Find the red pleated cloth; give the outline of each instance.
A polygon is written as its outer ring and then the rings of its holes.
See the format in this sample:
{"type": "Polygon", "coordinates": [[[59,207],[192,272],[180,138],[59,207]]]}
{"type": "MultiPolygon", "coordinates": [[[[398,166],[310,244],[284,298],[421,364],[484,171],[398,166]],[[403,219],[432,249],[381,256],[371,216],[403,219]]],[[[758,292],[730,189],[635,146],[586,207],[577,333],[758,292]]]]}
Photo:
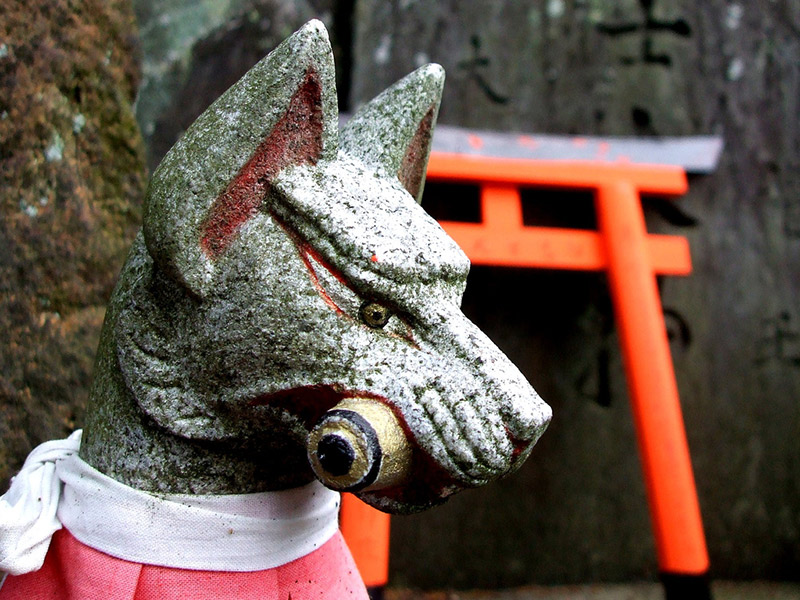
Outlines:
{"type": "Polygon", "coordinates": [[[0,600],[320,600],[368,600],[367,592],[350,553],[340,533],[336,533],[328,542],[310,554],[276,568],[252,572],[228,572],[179,569],[135,563],[116,558],[82,544],[63,528],[55,533],[43,566],[40,570],[19,576],[8,576],[0,589],[0,600]]]}

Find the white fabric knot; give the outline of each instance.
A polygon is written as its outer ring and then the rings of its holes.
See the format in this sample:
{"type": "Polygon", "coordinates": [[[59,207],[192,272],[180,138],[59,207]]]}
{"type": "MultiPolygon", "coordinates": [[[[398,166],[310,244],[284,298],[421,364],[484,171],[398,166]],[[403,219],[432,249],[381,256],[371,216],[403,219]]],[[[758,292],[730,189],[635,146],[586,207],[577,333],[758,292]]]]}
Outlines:
{"type": "Polygon", "coordinates": [[[18,475],[12,479],[11,487],[0,499],[0,570],[16,575],[38,570],[42,565],[53,534],[62,527],[57,512],[63,486],[56,472],[56,462],[64,460],[79,450],[82,430],[78,430],[64,440],[49,441],[38,446],[30,453],[18,475]]]}
{"type": "Polygon", "coordinates": [[[133,562],[185,569],[244,572],[275,568],[309,554],[329,540],[338,530],[339,494],[315,482],[302,487],[273,492],[227,495],[152,494],[124,485],[90,466],[78,456],[81,432],[77,431],[65,440],[48,442],[34,449],[9,490],[0,500],[0,570],[16,575],[36,570],[42,566],[53,533],[63,526],[82,543],[112,556],[133,562]]]}

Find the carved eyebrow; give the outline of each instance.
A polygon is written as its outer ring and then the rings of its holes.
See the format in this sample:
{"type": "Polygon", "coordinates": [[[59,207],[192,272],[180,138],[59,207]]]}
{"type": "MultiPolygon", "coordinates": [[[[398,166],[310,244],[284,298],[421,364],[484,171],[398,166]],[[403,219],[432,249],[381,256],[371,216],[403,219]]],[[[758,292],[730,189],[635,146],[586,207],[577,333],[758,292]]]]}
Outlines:
{"type": "MultiPolygon", "coordinates": [[[[318,272],[318,268],[324,269],[334,279],[353,294],[358,300],[366,297],[357,291],[343,274],[326,260],[318,251],[305,241],[276,215],[271,213],[276,222],[285,232],[296,246],[298,253],[306,268],[313,286],[324,302],[338,314],[349,319],[358,320],[355,316],[343,309],[332,297],[321,281],[318,272]]],[[[383,333],[397,339],[404,341],[419,351],[420,347],[415,338],[412,327],[407,318],[391,303],[392,315],[404,326],[404,331],[400,333],[380,329],[383,333]]],[[[378,298],[377,302],[384,302],[378,298]]]]}
{"type": "Polygon", "coordinates": [[[335,268],[317,251],[296,232],[279,216],[274,211],[268,210],[270,215],[292,241],[297,249],[298,253],[308,272],[312,283],[318,293],[329,307],[333,308],[337,313],[348,316],[350,315],[340,307],[330,295],[320,281],[319,276],[315,267],[315,263],[326,270],[336,280],[358,297],[360,296],[352,287],[342,273],[335,268]]]}
{"type": "MultiPolygon", "coordinates": [[[[352,293],[357,299],[364,297],[353,288],[340,272],[333,267],[315,250],[307,243],[300,241],[298,245],[299,252],[315,289],[329,307],[333,309],[340,315],[355,320],[359,320],[343,309],[332,297],[321,281],[318,272],[318,268],[324,269],[337,281],[352,293]]],[[[410,324],[407,319],[390,307],[392,317],[397,318],[405,330],[401,333],[380,329],[384,334],[405,341],[415,348],[419,349],[410,324]]]]}
{"type": "Polygon", "coordinates": [[[338,268],[360,287],[360,277],[353,278],[352,264],[362,271],[400,283],[413,279],[417,284],[442,280],[458,282],[465,279],[469,269],[469,261],[456,244],[426,212],[412,199],[396,177],[383,177],[347,156],[340,156],[335,163],[322,162],[315,167],[302,167],[284,171],[275,179],[275,194],[269,208],[284,220],[302,239],[307,240],[332,264],[338,268]]]}
{"type": "Polygon", "coordinates": [[[313,248],[322,263],[360,297],[387,301],[400,313],[415,315],[425,297],[440,296],[458,305],[464,291],[470,264],[465,254],[429,215],[409,197],[396,178],[381,178],[355,164],[344,170],[324,162],[314,167],[302,167],[284,171],[276,179],[270,201],[262,207],[293,236],[295,243],[313,248]],[[375,209],[376,195],[398,201],[396,211],[384,204],[375,209]],[[347,198],[340,211],[325,211],[326,206],[342,197],[347,198]],[[327,174],[326,186],[322,189],[318,174],[329,169],[336,171],[327,174]],[[395,221],[395,227],[389,232],[385,227],[387,218],[395,221]],[[354,177],[363,193],[353,194],[354,177]],[[388,194],[401,194],[406,199],[392,197],[388,194]]]}
{"type": "Polygon", "coordinates": [[[319,276],[315,267],[315,263],[319,265],[327,271],[339,282],[351,291],[358,296],[341,274],[333,268],[312,248],[306,243],[300,243],[298,246],[300,256],[308,272],[312,282],[316,290],[326,303],[338,313],[345,316],[350,316],[347,312],[342,309],[330,295],[320,281],[319,276]]]}

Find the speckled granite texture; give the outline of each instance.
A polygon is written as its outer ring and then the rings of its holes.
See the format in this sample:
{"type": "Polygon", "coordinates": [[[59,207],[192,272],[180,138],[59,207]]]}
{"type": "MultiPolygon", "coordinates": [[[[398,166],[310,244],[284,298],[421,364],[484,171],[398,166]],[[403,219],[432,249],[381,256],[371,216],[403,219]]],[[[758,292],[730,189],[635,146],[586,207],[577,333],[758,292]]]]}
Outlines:
{"type": "Polygon", "coordinates": [[[413,449],[412,478],[404,484],[361,494],[366,501],[389,512],[408,512],[434,505],[460,489],[482,485],[518,467],[549,422],[551,411],[507,358],[459,310],[469,265],[466,256],[417,203],[445,73],[438,65],[423,66],[371,101],[339,133],[332,53],[323,24],[312,20],[252,69],[198,118],[154,172],[145,202],[143,232],[136,239],[110,305],[100,347],[82,456],[100,470],[138,489],[187,493],[242,493],[299,486],[312,479],[305,448],[308,429],[343,397],[364,396],[386,403],[399,416],[413,449]],[[388,318],[377,322],[364,317],[378,305],[388,318]]]}

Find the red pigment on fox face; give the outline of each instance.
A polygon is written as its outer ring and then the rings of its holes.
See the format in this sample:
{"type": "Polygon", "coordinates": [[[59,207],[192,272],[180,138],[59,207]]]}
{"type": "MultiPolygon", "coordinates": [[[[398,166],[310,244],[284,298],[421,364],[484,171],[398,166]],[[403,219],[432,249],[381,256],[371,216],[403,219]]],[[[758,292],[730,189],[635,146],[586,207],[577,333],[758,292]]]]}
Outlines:
{"type": "Polygon", "coordinates": [[[201,246],[209,257],[216,260],[227,249],[244,223],[256,215],[270,188],[271,180],[286,166],[301,164],[315,164],[322,152],[323,117],[322,111],[321,84],[318,73],[310,68],[306,73],[305,78],[292,97],[288,109],[220,196],[214,202],[202,226],[201,246]]]}
{"type": "MultiPolygon", "coordinates": [[[[316,259],[305,247],[301,247],[301,258],[308,272],[313,285],[317,292],[323,299],[328,306],[333,309],[339,314],[344,316],[348,316],[346,312],[332,299],[320,282],[317,274],[312,262],[312,257],[315,261],[316,259]]],[[[324,268],[328,267],[323,263],[318,263],[324,268]]]]}
{"type": "Polygon", "coordinates": [[[319,264],[321,268],[325,269],[338,281],[349,289],[355,294],[357,294],[339,271],[335,269],[313,248],[306,242],[273,211],[269,213],[275,221],[284,231],[294,243],[297,249],[301,259],[309,274],[309,277],[315,289],[329,307],[333,308],[339,314],[345,316],[349,316],[330,296],[320,282],[314,264],[315,263],[319,264]]]}

